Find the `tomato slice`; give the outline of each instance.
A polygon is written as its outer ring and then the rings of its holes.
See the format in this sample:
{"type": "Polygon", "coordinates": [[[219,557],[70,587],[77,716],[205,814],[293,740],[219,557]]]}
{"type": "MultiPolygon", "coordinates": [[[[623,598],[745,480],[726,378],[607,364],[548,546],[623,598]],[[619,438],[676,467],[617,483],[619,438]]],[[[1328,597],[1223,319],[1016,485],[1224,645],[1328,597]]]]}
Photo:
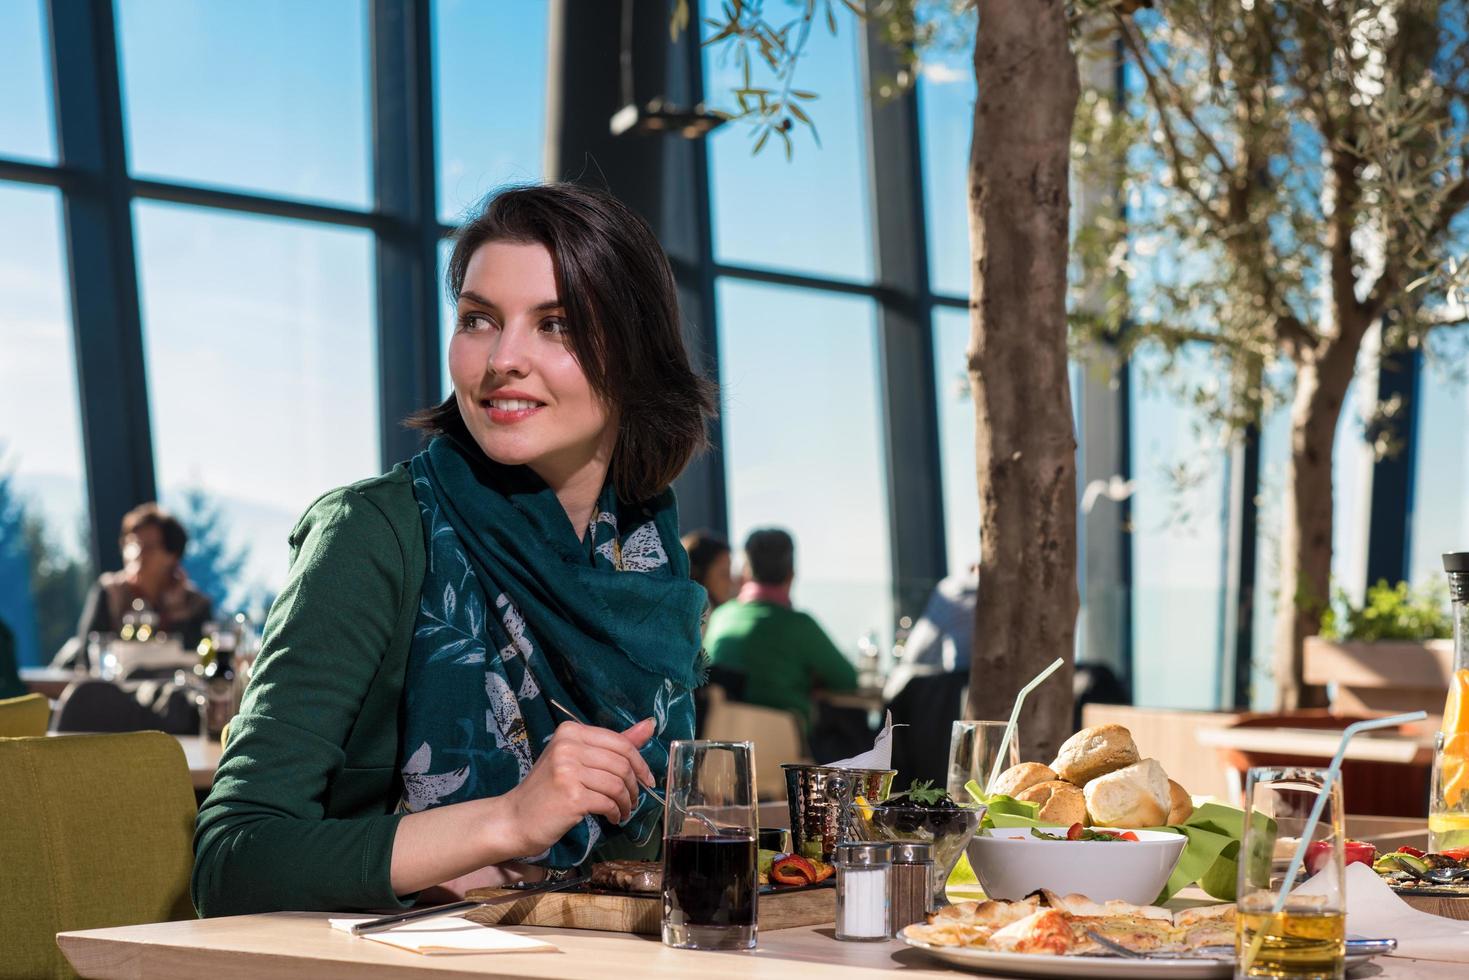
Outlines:
{"type": "Polygon", "coordinates": [[[1125,831],[1118,836],[1118,839],[1123,840],[1137,842],[1139,841],[1139,837],[1132,831],[1125,831]]]}
{"type": "Polygon", "coordinates": [[[1066,833],[1066,839],[1072,841],[1080,840],[1083,832],[1083,826],[1080,822],[1072,824],[1066,833]]]}

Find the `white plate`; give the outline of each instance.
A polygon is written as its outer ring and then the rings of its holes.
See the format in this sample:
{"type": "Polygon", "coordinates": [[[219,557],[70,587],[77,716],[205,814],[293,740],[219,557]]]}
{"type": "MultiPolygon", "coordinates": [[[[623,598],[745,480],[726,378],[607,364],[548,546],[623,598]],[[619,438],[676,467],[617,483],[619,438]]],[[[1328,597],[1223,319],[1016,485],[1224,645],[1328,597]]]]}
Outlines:
{"type": "MultiPolygon", "coordinates": [[[[1159,980],[1213,980],[1232,977],[1234,961],[1190,958],[1168,959],[1133,959],[1118,957],[1007,953],[974,948],[938,946],[910,939],[902,929],[897,937],[909,946],[923,951],[954,966],[978,972],[1027,977],[1058,978],[1119,978],[1144,977],[1159,980]]],[[[1347,956],[1345,964],[1348,971],[1369,961],[1371,956],[1347,956]]]]}

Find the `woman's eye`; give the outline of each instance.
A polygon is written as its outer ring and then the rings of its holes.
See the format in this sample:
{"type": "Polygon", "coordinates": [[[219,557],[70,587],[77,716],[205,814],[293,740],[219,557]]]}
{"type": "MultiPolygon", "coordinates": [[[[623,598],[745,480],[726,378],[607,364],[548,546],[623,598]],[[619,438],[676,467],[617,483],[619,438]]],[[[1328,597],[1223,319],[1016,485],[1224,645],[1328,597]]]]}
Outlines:
{"type": "Polygon", "coordinates": [[[551,334],[560,337],[565,336],[568,332],[568,327],[565,321],[559,318],[548,318],[542,321],[542,329],[551,334]]]}
{"type": "Polygon", "coordinates": [[[476,332],[493,327],[493,322],[486,316],[479,313],[468,313],[460,316],[458,322],[459,329],[464,332],[476,332]]]}

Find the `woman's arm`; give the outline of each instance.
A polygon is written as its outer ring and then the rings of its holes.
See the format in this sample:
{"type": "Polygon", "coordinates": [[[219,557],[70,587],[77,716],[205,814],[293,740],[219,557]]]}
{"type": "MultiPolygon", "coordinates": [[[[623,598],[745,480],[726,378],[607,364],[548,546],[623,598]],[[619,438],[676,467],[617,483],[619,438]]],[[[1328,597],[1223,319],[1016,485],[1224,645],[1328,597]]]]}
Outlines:
{"type": "MultiPolygon", "coordinates": [[[[376,908],[403,905],[401,897],[491,866],[541,853],[588,812],[619,822],[631,811],[639,781],[653,786],[651,772],[636,751],[653,732],[648,721],[621,734],[568,722],[557,730],[524,783],[506,795],[406,815],[388,812],[351,819],[327,818],[327,803],[390,784],[390,772],[344,770],[345,748],[392,638],[406,575],[392,526],[371,501],[348,489],[329,495],[315,505],[293,535],[296,551],[285,588],[269,615],[262,651],[209,798],[200,812],[195,834],[194,901],[202,915],[220,915],[284,909],[376,908]]],[[[371,810],[370,794],[356,806],[371,810]]]]}
{"type": "Polygon", "coordinates": [[[394,636],[403,597],[406,564],[391,523],[375,503],[357,491],[341,489],[317,501],[292,533],[293,556],[287,580],[267,619],[261,653],[210,793],[197,818],[192,886],[195,905],[204,916],[276,910],[391,907],[402,904],[389,883],[388,867],[399,815],[386,812],[392,777],[388,752],[379,770],[347,770],[345,748],[394,636]],[[375,814],[352,819],[328,819],[329,804],[334,812],[379,810],[375,814]]]}
{"type": "Polygon", "coordinates": [[[652,773],[637,751],[653,735],[654,724],[650,718],[620,733],[569,722],[559,726],[523,783],[505,795],[430,809],[405,816],[398,827],[392,853],[391,879],[394,891],[408,894],[490,867],[544,852],[587,814],[598,814],[617,824],[627,819],[636,803],[640,785],[654,786],[652,773]]]}

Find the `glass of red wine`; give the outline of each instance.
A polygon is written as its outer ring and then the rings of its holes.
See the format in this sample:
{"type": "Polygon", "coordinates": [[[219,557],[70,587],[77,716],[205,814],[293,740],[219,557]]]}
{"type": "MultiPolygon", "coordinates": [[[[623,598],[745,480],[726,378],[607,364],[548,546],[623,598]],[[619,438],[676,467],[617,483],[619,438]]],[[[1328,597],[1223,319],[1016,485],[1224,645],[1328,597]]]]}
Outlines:
{"type": "Polygon", "coordinates": [[[678,740],[671,742],[665,798],[662,940],[671,947],[705,950],[754,949],[756,941],[758,807],[755,793],[753,743],[700,740],[678,740]]]}

